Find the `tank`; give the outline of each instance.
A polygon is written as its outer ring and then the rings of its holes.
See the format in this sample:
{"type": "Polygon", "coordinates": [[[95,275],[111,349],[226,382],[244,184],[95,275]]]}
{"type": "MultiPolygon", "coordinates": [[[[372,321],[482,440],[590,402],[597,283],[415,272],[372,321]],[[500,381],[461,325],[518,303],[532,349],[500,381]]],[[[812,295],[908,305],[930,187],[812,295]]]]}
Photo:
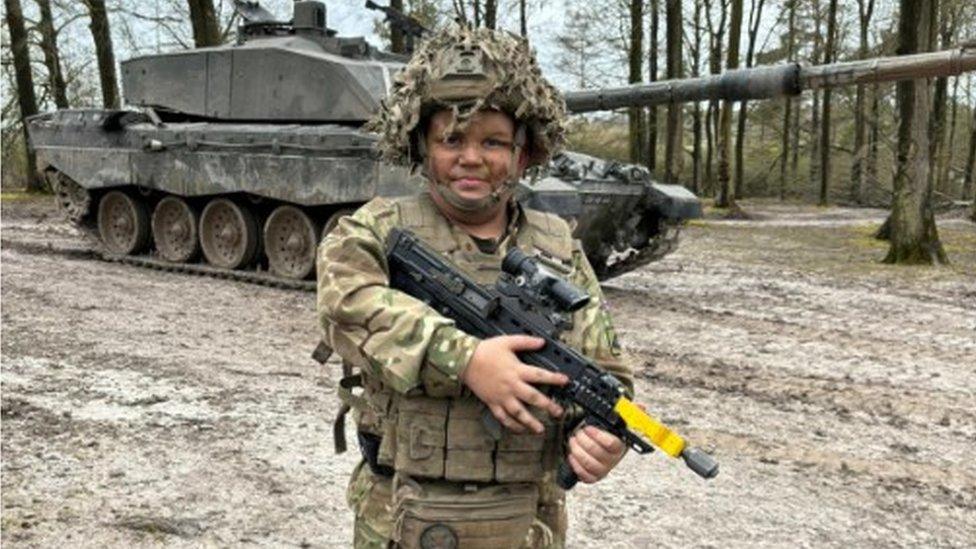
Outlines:
{"type": "MultiPolygon", "coordinates": [[[[105,253],[112,257],[141,258],[170,265],[203,265],[218,272],[266,271],[279,279],[302,280],[313,276],[317,241],[343,216],[375,196],[395,197],[416,193],[423,182],[406,169],[382,163],[373,147],[376,137],[360,128],[375,113],[405,57],[378,50],[359,37],[342,37],[327,26],[326,5],[312,1],[295,2],[293,19],[280,22],[254,2],[236,2],[241,18],[236,44],[133,58],[122,63],[123,99],[132,108],[64,110],[36,115],[27,122],[39,169],[50,183],[62,212],[72,221],[96,234],[105,253]]],[[[517,193],[528,206],[567,218],[602,280],[635,269],[674,250],[682,221],[702,215],[699,199],[681,186],[660,184],[642,167],[567,151],[521,182],[517,193]]],[[[755,93],[798,93],[804,85],[850,83],[826,69],[804,80],[811,68],[787,65],[771,76],[770,68],[748,69],[717,77],[565,94],[569,110],[576,112],[714,98],[738,99],[759,97],[755,93]]],[[[972,51],[958,50],[934,63],[940,74],[972,67],[972,51]]]]}

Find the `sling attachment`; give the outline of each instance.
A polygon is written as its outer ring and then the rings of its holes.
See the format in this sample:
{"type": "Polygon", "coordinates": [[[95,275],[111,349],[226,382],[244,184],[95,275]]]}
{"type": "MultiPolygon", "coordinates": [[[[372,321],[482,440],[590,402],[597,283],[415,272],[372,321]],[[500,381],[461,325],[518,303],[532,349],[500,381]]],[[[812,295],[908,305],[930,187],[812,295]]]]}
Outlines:
{"type": "Polygon", "coordinates": [[[361,396],[353,393],[354,389],[363,387],[362,374],[351,375],[351,368],[344,363],[343,368],[344,377],[340,380],[337,393],[342,403],[333,425],[333,434],[335,453],[340,454],[348,450],[345,435],[345,416],[352,409],[364,410],[367,405],[366,400],[361,396]]]}
{"type": "Polygon", "coordinates": [[[320,340],[313,352],[311,357],[320,364],[324,365],[333,354],[333,350],[324,340],[320,340]]]}

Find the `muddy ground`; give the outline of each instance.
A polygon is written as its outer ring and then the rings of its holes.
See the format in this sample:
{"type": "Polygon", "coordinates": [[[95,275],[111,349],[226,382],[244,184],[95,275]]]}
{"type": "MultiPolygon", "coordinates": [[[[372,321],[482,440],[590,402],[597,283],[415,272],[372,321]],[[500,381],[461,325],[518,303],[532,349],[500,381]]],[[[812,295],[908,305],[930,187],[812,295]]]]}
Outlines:
{"type": "MultiPolygon", "coordinates": [[[[976,225],[952,215],[939,220],[953,267],[892,267],[878,264],[887,247],[869,237],[886,212],[746,203],[759,221],[698,221],[686,230],[677,253],[605,285],[625,347],[636,356],[639,401],[722,462],[719,477],[707,483],[663,455],[628,456],[604,483],[575,490],[570,496],[571,547],[688,547],[973,546],[976,513],[976,225]]],[[[313,294],[141,269],[92,259],[80,234],[59,220],[47,203],[13,197],[2,203],[2,539],[4,547],[93,546],[347,546],[352,531],[343,491],[357,452],[333,455],[330,423],[336,411],[337,364],[320,367],[309,358],[317,338],[313,294]]]]}

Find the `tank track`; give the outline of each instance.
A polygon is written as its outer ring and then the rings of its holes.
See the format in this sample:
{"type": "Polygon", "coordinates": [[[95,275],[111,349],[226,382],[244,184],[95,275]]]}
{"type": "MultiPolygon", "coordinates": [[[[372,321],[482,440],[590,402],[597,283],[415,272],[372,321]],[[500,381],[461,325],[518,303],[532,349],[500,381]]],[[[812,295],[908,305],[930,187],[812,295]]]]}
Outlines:
{"type": "MultiPolygon", "coordinates": [[[[312,280],[297,280],[276,276],[268,272],[225,269],[202,263],[174,263],[154,258],[148,255],[136,255],[122,256],[102,251],[96,234],[89,231],[84,231],[87,249],[71,247],[61,248],[45,244],[17,243],[5,240],[3,246],[34,254],[57,254],[85,260],[93,259],[159,271],[243,282],[273,288],[311,292],[315,291],[317,284],[312,280]]],[[[670,253],[677,246],[679,225],[674,225],[672,229],[656,237],[648,247],[639,252],[634,252],[611,265],[599,279],[603,281],[637,269],[661,258],[670,253]]]]}
{"type": "MultiPolygon", "coordinates": [[[[267,287],[311,292],[316,290],[316,282],[312,280],[299,280],[277,276],[265,271],[237,269],[228,269],[203,263],[174,263],[146,255],[119,255],[105,251],[98,234],[97,228],[90,224],[78,224],[74,218],[66,218],[80,228],[86,242],[90,247],[92,256],[105,261],[160,271],[193,275],[249,283],[267,287]]],[[[677,248],[681,222],[662,222],[660,232],[650,240],[649,244],[640,250],[632,248],[622,253],[616,253],[611,257],[612,263],[597,271],[598,280],[604,281],[640,268],[669,254],[677,248]]],[[[45,248],[46,252],[60,253],[58,249],[45,248]]]]}
{"type": "MultiPolygon", "coordinates": [[[[160,271],[244,282],[268,287],[301,291],[316,291],[317,283],[312,280],[297,280],[276,276],[268,272],[226,269],[202,263],[172,263],[146,255],[128,256],[121,256],[97,250],[93,255],[104,261],[160,271]]],[[[601,273],[600,280],[604,281],[632,271],[658,260],[672,252],[678,245],[680,225],[668,226],[668,230],[654,238],[649,246],[639,251],[634,251],[625,257],[618,260],[601,273]]]]}
{"type": "Polygon", "coordinates": [[[118,263],[160,271],[179,273],[250,283],[274,288],[307,291],[315,291],[317,282],[310,280],[297,280],[275,276],[266,272],[226,269],[206,264],[172,263],[143,255],[135,256],[121,256],[103,252],[99,252],[96,256],[105,261],[118,263]]]}

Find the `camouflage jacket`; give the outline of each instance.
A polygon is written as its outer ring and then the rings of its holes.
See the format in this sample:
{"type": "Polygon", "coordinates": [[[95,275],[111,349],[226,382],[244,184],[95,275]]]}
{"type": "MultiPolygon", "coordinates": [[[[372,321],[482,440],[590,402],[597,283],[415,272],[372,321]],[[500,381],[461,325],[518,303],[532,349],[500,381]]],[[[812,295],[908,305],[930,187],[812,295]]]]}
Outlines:
{"type": "Polygon", "coordinates": [[[479,283],[492,284],[501,271],[501,260],[513,244],[545,261],[591,295],[591,303],[573,315],[573,329],[563,334],[564,340],[621,380],[631,393],[633,388],[631,361],[620,349],[598,281],[578,242],[572,239],[567,223],[555,215],[529,210],[515,204],[510,211],[508,232],[492,255],[480,251],[471,237],[446,220],[425,192],[414,197],[398,199],[376,198],[342,220],[322,241],[317,256],[318,287],[317,310],[327,343],[348,363],[397,392],[406,393],[418,389],[431,396],[452,396],[460,393],[459,373],[463,372],[480,340],[455,327],[454,322],[413,297],[390,287],[385,245],[388,233],[395,226],[413,229],[422,239],[446,255],[479,283]]]}

